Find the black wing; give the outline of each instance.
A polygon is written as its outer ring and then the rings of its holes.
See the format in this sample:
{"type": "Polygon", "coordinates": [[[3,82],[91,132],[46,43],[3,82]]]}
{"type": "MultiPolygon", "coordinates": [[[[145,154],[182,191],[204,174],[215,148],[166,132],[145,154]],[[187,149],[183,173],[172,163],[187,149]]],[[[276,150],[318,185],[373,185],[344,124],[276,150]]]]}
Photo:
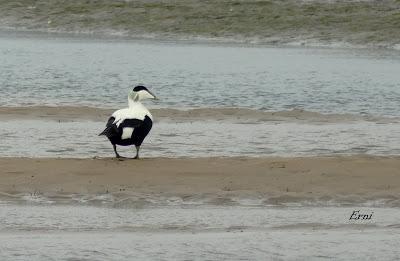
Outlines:
{"type": "Polygon", "coordinates": [[[108,137],[109,138],[116,137],[120,137],[122,134],[123,128],[127,127],[136,128],[143,124],[143,121],[138,119],[126,119],[122,121],[118,127],[117,126],[117,125],[113,123],[116,119],[114,117],[110,117],[103,132],[99,134],[99,136],[104,135],[108,137]]]}

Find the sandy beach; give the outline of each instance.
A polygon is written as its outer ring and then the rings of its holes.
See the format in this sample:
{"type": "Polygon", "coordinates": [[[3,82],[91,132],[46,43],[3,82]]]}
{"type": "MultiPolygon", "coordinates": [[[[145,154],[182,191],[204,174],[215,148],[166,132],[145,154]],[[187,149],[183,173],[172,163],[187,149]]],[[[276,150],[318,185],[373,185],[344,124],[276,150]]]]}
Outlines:
{"type": "Polygon", "coordinates": [[[203,198],[217,204],[232,203],[230,199],[239,197],[262,198],[266,203],[275,204],[304,201],[335,201],[350,204],[362,203],[369,200],[385,200],[392,205],[399,205],[400,180],[398,179],[400,164],[400,157],[382,157],[351,156],[347,157],[274,158],[180,158],[176,159],[162,158],[147,158],[140,160],[128,160],[120,161],[108,158],[98,159],[54,159],[4,158],[0,159],[1,195],[10,198],[22,193],[28,193],[54,197],[73,194],[111,194],[117,197],[125,197],[131,194],[170,197],[178,197],[187,200],[203,198]]]}

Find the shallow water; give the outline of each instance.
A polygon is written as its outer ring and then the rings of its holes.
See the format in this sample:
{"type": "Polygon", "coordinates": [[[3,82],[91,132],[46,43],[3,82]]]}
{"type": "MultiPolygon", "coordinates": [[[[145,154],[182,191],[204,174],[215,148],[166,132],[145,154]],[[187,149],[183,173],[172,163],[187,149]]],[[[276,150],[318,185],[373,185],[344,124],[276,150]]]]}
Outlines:
{"type": "MultiPolygon", "coordinates": [[[[30,37],[17,37],[1,34],[0,42],[0,106],[57,105],[110,107],[117,108],[126,107],[126,92],[138,82],[147,83],[162,100],[157,103],[146,103],[151,108],[176,108],[245,107],[262,110],[277,111],[296,109],[332,114],[343,113],[349,116],[372,115],[379,117],[400,117],[400,53],[393,51],[250,47],[123,41],[95,40],[74,38],[30,37]]],[[[399,154],[400,122],[353,120],[314,124],[306,121],[298,123],[288,120],[259,122],[255,124],[234,121],[222,122],[208,116],[206,120],[198,117],[194,120],[175,121],[173,112],[165,121],[157,121],[149,137],[145,142],[143,152],[148,156],[263,156],[268,155],[291,156],[297,155],[356,154],[395,155],[399,154]]],[[[97,135],[102,130],[104,123],[93,122],[19,121],[3,122],[0,131],[2,138],[0,156],[36,156],[87,157],[111,155],[112,151],[108,142],[97,135]]],[[[121,148],[122,153],[130,153],[131,149],[121,148]]],[[[207,114],[212,115],[212,110],[208,110],[207,114]]]]}
{"type": "Polygon", "coordinates": [[[142,208],[109,208],[85,206],[17,205],[1,204],[0,209],[0,251],[3,258],[17,260],[130,260],[135,259],[158,260],[256,260],[273,258],[277,260],[334,258],[336,260],[354,260],[362,258],[389,260],[397,259],[400,255],[400,239],[398,235],[400,226],[396,217],[400,214],[399,209],[377,208],[339,208],[331,207],[319,208],[307,207],[287,208],[243,206],[239,207],[200,205],[202,206],[142,208]],[[359,210],[364,213],[374,213],[371,220],[348,221],[354,210],[359,210]],[[20,251],[20,244],[24,245],[24,251],[20,251]]]}
{"type": "MultiPolygon", "coordinates": [[[[398,120],[381,120],[385,116],[400,116],[400,57],[399,52],[314,49],[258,48],[164,43],[132,42],[61,38],[13,37],[1,35],[0,40],[0,106],[63,105],[117,108],[126,106],[126,93],[137,82],[147,83],[162,100],[158,104],[148,103],[150,108],[239,107],[275,111],[297,108],[331,114],[376,115],[380,120],[369,121],[359,117],[316,122],[307,120],[277,119],[246,122],[245,118],[224,120],[210,116],[175,120],[174,115],[156,120],[153,130],[143,145],[142,157],[254,156],[299,156],[344,154],[399,155],[400,125],[398,120]]],[[[352,207],[307,204],[303,202],[279,208],[263,203],[250,204],[246,199],[236,199],[235,204],[200,202],[183,202],[179,199],[133,200],[118,202],[106,195],[73,196],[55,200],[34,194],[14,198],[3,193],[0,208],[0,255],[2,259],[23,260],[266,260],[318,260],[326,258],[338,260],[364,259],[394,260],[400,258],[399,209],[381,207],[379,202],[352,203],[352,207]],[[374,213],[371,221],[349,221],[352,210],[360,210],[374,213]]],[[[82,120],[37,120],[16,118],[2,121],[0,129],[0,156],[57,157],[113,156],[112,148],[106,138],[96,136],[104,127],[104,122],[82,120]]],[[[132,148],[119,148],[123,155],[133,155],[132,148]]]]}
{"type": "Polygon", "coordinates": [[[245,107],[275,111],[297,108],[326,113],[344,113],[400,116],[399,104],[400,96],[400,53],[395,51],[344,50],[292,48],[280,48],[224,46],[128,41],[103,41],[73,38],[12,37],[0,35],[0,105],[14,106],[29,105],[86,105],[102,107],[117,107],[126,106],[127,91],[139,82],[150,85],[153,91],[162,99],[156,106],[173,108],[192,107],[245,107]]]}
{"type": "MultiPolygon", "coordinates": [[[[271,156],[306,156],[339,154],[344,155],[358,154],[381,155],[398,155],[400,151],[400,123],[379,124],[372,122],[357,122],[326,124],[319,124],[280,122],[250,123],[246,124],[226,121],[200,121],[175,123],[168,121],[156,122],[149,136],[142,145],[141,156],[146,157],[196,157],[219,156],[250,156],[254,157],[271,156]]],[[[45,157],[101,157],[114,155],[110,142],[103,136],[97,136],[104,128],[104,122],[66,122],[23,120],[19,121],[3,121],[0,131],[0,136],[4,138],[0,144],[0,156],[45,157]]],[[[118,151],[125,156],[134,156],[134,147],[118,147],[118,151]]]]}
{"type": "Polygon", "coordinates": [[[183,233],[172,232],[168,233],[109,233],[105,232],[95,233],[86,232],[74,233],[42,233],[38,232],[26,233],[0,234],[0,241],[7,242],[1,247],[4,258],[15,260],[151,260],[302,260],[319,260],[323,259],[346,260],[398,260],[400,256],[399,249],[398,231],[388,230],[347,230],[313,231],[306,230],[257,232],[183,233]],[[24,253],[19,252],[21,244],[24,245],[24,253]]]}

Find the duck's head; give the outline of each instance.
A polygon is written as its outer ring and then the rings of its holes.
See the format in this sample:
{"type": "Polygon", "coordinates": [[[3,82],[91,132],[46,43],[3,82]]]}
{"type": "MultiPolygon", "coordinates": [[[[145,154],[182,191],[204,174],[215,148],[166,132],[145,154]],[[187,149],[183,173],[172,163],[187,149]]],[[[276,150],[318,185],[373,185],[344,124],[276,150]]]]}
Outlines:
{"type": "Polygon", "coordinates": [[[132,91],[129,94],[129,98],[136,102],[141,101],[147,99],[155,99],[155,100],[159,99],[144,86],[143,85],[139,85],[135,87],[134,87],[132,91]]]}

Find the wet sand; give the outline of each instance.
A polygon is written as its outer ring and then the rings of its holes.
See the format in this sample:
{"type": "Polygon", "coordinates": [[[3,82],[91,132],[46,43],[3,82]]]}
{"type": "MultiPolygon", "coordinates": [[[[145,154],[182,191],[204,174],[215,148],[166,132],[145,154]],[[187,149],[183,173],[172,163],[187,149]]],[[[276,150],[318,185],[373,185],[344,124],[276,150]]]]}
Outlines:
{"type": "Polygon", "coordinates": [[[212,1],[200,2],[192,0],[166,1],[155,0],[125,1],[44,1],[32,1],[12,2],[14,1],[0,1],[1,28],[13,30],[38,31],[48,33],[65,33],[107,36],[113,38],[119,37],[157,39],[180,39],[207,40],[217,42],[257,43],[274,45],[287,44],[295,45],[362,46],[387,47],[398,48],[399,38],[398,1],[394,0],[377,1],[372,0],[364,1],[336,1],[318,0],[308,1],[288,0],[258,1],[254,0],[238,1],[212,1]]]}
{"type": "MultiPolygon", "coordinates": [[[[206,108],[184,109],[158,108],[150,110],[156,120],[173,120],[174,122],[185,121],[208,120],[221,120],[245,122],[257,122],[276,121],[299,122],[324,123],[331,123],[361,121],[369,121],[382,123],[393,122],[399,122],[400,118],[390,117],[376,117],[367,115],[341,114],[325,114],[299,109],[295,109],[284,111],[267,111],[244,108],[206,108]]],[[[117,109],[98,108],[83,106],[34,106],[30,107],[0,107],[0,120],[40,120],[63,121],[80,121],[84,120],[93,121],[105,121],[117,109]]]]}
{"type": "Polygon", "coordinates": [[[0,196],[11,198],[22,193],[38,194],[46,196],[57,196],[75,194],[110,194],[117,197],[125,197],[131,194],[138,194],[169,197],[179,197],[185,200],[208,198],[216,204],[228,203],[231,198],[262,198],[266,203],[277,204],[309,200],[314,201],[327,201],[331,200],[353,204],[373,200],[384,199],[392,205],[399,205],[400,181],[400,157],[383,157],[350,156],[346,157],[273,158],[147,158],[139,160],[129,160],[119,161],[111,158],[91,159],[19,158],[0,158],[0,196]]]}

